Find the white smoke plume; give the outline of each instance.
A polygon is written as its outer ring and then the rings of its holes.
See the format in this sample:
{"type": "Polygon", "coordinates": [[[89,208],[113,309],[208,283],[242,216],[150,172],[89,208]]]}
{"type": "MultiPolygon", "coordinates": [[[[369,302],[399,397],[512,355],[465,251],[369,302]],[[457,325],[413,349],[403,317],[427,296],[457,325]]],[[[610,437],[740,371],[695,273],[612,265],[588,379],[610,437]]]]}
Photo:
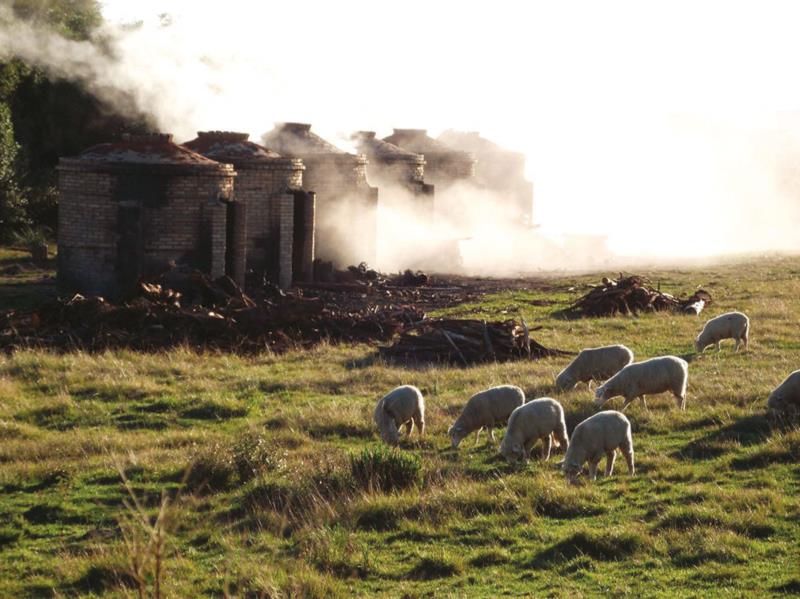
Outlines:
{"type": "Polygon", "coordinates": [[[460,244],[469,270],[496,273],[514,263],[521,270],[587,266],[598,254],[590,239],[583,250],[573,234],[606,235],[611,249],[622,258],[672,259],[730,253],[800,250],[800,238],[794,232],[800,215],[796,169],[800,128],[800,80],[791,76],[800,47],[794,28],[800,9],[794,2],[728,3],[553,2],[406,0],[402,8],[366,0],[259,3],[231,0],[223,5],[181,0],[104,1],[105,23],[92,43],[71,42],[34,25],[15,21],[7,9],[0,13],[0,57],[18,56],[59,76],[81,82],[90,92],[123,110],[147,113],[158,127],[186,140],[202,129],[246,130],[256,139],[276,121],[311,121],[316,132],[347,150],[350,131],[373,128],[382,137],[394,127],[427,127],[434,137],[443,129],[480,130],[484,136],[528,156],[528,177],[535,183],[534,220],[542,226],[537,235],[521,232],[511,241],[495,197],[460,194],[451,201],[469,208],[470,222],[452,231],[447,220],[433,226],[387,201],[379,237],[386,267],[395,267],[410,234],[445,239],[470,237],[460,244]]]}

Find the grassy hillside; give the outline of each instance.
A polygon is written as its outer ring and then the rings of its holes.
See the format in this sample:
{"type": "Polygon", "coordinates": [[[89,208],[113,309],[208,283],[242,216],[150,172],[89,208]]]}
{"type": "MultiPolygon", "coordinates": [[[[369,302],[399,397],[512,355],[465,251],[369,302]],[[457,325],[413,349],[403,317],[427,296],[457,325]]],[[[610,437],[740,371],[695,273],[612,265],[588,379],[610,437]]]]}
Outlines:
{"type": "Polygon", "coordinates": [[[771,433],[763,416],[767,395],[788,373],[800,367],[800,258],[773,259],[707,268],[646,273],[666,291],[683,294],[703,285],[717,301],[701,319],[663,314],[633,318],[562,320],[552,314],[571,300],[570,286],[599,276],[532,281],[531,285],[447,310],[448,314],[523,315],[542,344],[568,350],[615,342],[626,343],[640,359],[670,352],[691,359],[687,412],[678,412],[670,395],[651,397],[648,412],[637,402],[629,407],[638,471],[630,478],[621,459],[613,477],[577,487],[567,486],[557,467],[559,452],[547,463],[505,464],[485,441],[465,440],[459,452],[451,450],[445,432],[469,394],[500,382],[521,385],[530,397],[553,395],[565,405],[569,428],[594,411],[587,387],[555,396],[551,381],[569,358],[462,368],[405,369],[383,363],[369,346],[322,346],[312,351],[250,358],[179,351],[153,355],[119,352],[98,355],[25,352],[0,358],[0,596],[100,595],[133,596],[138,583],[153,591],[157,577],[165,596],[449,596],[550,595],[575,597],[614,593],[641,596],[711,596],[800,592],[800,432],[771,433]],[[379,395],[403,382],[418,385],[426,396],[428,436],[404,441],[399,452],[381,452],[370,416],[379,395]],[[691,343],[705,318],[732,309],[747,311],[752,321],[750,352],[733,354],[731,344],[694,358],[691,343]],[[395,485],[363,475],[368,463],[391,478],[395,485]],[[156,529],[147,529],[166,497],[156,529]]]}

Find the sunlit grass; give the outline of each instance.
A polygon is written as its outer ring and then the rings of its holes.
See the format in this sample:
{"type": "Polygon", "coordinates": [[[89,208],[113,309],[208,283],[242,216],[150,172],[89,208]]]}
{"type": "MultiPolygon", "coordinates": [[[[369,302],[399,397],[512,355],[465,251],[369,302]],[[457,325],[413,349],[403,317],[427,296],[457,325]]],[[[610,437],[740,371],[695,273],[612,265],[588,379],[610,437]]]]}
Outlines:
{"type": "Polygon", "coordinates": [[[624,467],[593,485],[567,487],[557,467],[558,453],[548,462],[511,465],[499,460],[485,437],[453,451],[445,432],[470,394],[497,383],[518,384],[530,397],[550,395],[564,403],[569,428],[594,411],[587,386],[556,395],[552,379],[570,358],[458,368],[434,367],[407,369],[381,361],[373,347],[323,345],[309,351],[251,357],[197,353],[184,349],[150,355],[124,351],[98,354],[19,352],[0,360],[0,596],[103,594],[123,596],[133,588],[119,527],[127,512],[117,463],[123,463],[132,486],[154,515],[163,492],[176,495],[165,566],[165,589],[174,596],[295,596],[406,595],[481,596],[518,595],[595,596],[600,594],[665,595],[766,595],[800,588],[800,506],[797,491],[800,431],[771,432],[763,415],[767,395],[800,361],[796,322],[800,313],[800,259],[772,259],[714,267],[645,273],[665,291],[681,295],[703,286],[716,300],[701,318],[662,314],[610,319],[565,320],[554,314],[575,298],[569,288],[601,276],[567,277],[486,298],[482,302],[441,312],[497,319],[524,316],[543,345],[570,350],[611,343],[626,343],[641,359],[668,352],[691,359],[687,412],[679,412],[668,395],[648,399],[649,411],[635,403],[626,411],[633,425],[638,475],[628,478],[624,467]],[[399,384],[417,384],[426,396],[428,436],[402,441],[397,458],[372,451],[379,442],[370,417],[379,395],[399,384]],[[752,318],[751,349],[735,355],[730,344],[694,357],[691,343],[706,318],[731,309],[746,311],[752,318]],[[368,458],[372,468],[396,468],[406,482],[388,492],[353,475],[353,463],[368,458]],[[181,483],[190,463],[196,466],[185,487],[181,483]]]}

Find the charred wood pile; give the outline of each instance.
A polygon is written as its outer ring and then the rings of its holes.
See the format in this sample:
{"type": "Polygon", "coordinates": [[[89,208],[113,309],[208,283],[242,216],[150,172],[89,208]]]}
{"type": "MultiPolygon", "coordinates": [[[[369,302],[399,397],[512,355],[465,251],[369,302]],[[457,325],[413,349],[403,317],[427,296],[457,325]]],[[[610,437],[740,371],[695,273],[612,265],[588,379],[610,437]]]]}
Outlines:
{"type": "Polygon", "coordinates": [[[535,359],[558,355],[569,355],[569,352],[545,347],[531,338],[530,331],[524,321],[518,323],[514,320],[491,322],[483,320],[457,319],[427,319],[415,325],[405,328],[393,345],[381,349],[381,353],[385,358],[420,363],[452,363],[466,366],[486,362],[535,359]]]}
{"type": "Polygon", "coordinates": [[[353,342],[390,340],[405,327],[422,320],[426,314],[411,303],[393,303],[391,295],[378,305],[344,295],[337,297],[305,297],[302,292],[286,293],[276,289],[266,289],[256,298],[247,295],[228,276],[213,280],[198,271],[187,273],[168,273],[157,281],[140,283],[136,295],[121,303],[111,303],[100,297],[86,297],[79,295],[47,301],[34,310],[22,311],[11,310],[0,313],[0,348],[9,351],[20,348],[46,348],[64,351],[76,349],[91,351],[119,348],[151,351],[182,345],[194,348],[249,353],[271,350],[278,352],[297,347],[308,347],[325,340],[353,342]]]}
{"type": "Polygon", "coordinates": [[[672,311],[677,313],[698,314],[708,305],[712,303],[712,296],[701,288],[687,298],[681,299],[653,288],[649,280],[637,275],[622,276],[617,279],[611,279],[604,277],[599,285],[590,285],[591,290],[580,298],[564,311],[567,315],[598,317],[622,315],[634,315],[644,312],[672,311]]]}

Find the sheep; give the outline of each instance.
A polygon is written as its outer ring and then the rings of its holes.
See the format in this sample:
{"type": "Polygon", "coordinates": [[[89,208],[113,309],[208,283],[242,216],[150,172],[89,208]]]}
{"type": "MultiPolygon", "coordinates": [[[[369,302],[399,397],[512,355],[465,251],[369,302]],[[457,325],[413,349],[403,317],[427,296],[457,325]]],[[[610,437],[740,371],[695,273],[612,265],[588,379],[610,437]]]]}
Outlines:
{"type": "Polygon", "coordinates": [[[576,426],[571,437],[562,466],[566,479],[575,485],[584,465],[588,461],[588,473],[591,480],[596,480],[597,470],[600,461],[605,454],[606,458],[605,476],[610,477],[613,471],[617,447],[621,450],[627,462],[629,475],[635,475],[633,442],[630,422],[623,413],[616,411],[602,411],[586,419],[576,426]]]}
{"type": "Polygon", "coordinates": [[[786,423],[790,424],[796,422],[800,414],[800,370],[796,370],[789,375],[770,395],[767,402],[767,412],[768,418],[773,426],[777,426],[786,423]]]}
{"type": "Polygon", "coordinates": [[[707,346],[715,344],[718,352],[720,351],[720,342],[724,339],[735,339],[735,351],[739,351],[740,343],[744,344],[746,350],[748,346],[749,326],[749,319],[744,313],[738,312],[729,312],[708,320],[705,324],[702,330],[695,340],[695,351],[701,354],[707,346]]]}
{"type": "Polygon", "coordinates": [[[496,441],[493,427],[507,423],[510,415],[518,407],[525,403],[525,394],[518,386],[505,385],[494,387],[478,393],[474,395],[468,400],[461,413],[448,431],[453,448],[457,448],[461,441],[472,432],[476,430],[476,445],[477,445],[480,432],[483,428],[487,429],[492,442],[496,441]]]}
{"type": "Polygon", "coordinates": [[[403,385],[392,390],[378,401],[373,415],[373,419],[379,430],[382,439],[388,444],[397,445],[399,441],[399,428],[405,425],[409,437],[416,423],[419,436],[423,436],[425,431],[425,422],[424,418],[425,406],[423,395],[417,387],[409,385],[403,385]]]}
{"type": "Polygon", "coordinates": [[[645,395],[671,391],[675,397],[681,410],[685,410],[688,373],[688,365],[686,361],[674,356],[663,356],[636,363],[630,364],[624,368],[596,390],[594,405],[600,409],[609,399],[622,395],[625,399],[622,411],[636,398],[641,397],[646,408],[645,395]]]}
{"type": "Polygon", "coordinates": [[[603,347],[583,349],[573,361],[557,375],[555,382],[556,388],[561,391],[566,391],[572,389],[580,382],[588,382],[592,380],[604,381],[611,377],[633,361],[634,357],[633,352],[623,345],[612,345],[603,347]]]}
{"type": "Polygon", "coordinates": [[[560,403],[553,399],[545,397],[531,401],[515,409],[509,418],[507,430],[500,446],[499,451],[507,460],[512,461],[529,458],[532,446],[538,439],[542,440],[541,456],[544,461],[549,459],[553,441],[566,449],[569,443],[563,409],[560,403]]]}

